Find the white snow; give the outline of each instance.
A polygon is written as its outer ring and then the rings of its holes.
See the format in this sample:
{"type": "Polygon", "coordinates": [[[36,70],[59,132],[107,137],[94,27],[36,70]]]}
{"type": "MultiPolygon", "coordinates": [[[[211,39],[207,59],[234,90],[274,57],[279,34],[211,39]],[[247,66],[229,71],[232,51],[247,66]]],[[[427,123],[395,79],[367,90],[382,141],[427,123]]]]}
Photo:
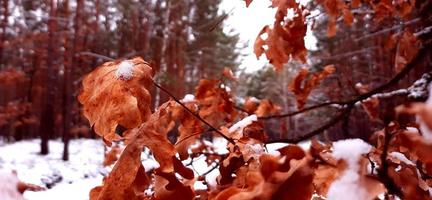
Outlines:
{"type": "Polygon", "coordinates": [[[392,152],[391,151],[390,156],[392,156],[409,165],[411,165],[415,166],[416,165],[403,154],[399,152],[392,152]]]}
{"type": "Polygon", "coordinates": [[[235,124],[229,128],[229,132],[232,133],[238,131],[242,132],[243,129],[247,126],[251,124],[252,122],[257,121],[257,116],[254,114],[247,117],[246,117],[235,124]]]}
{"type": "Polygon", "coordinates": [[[111,169],[102,167],[104,149],[103,142],[99,140],[83,139],[70,141],[70,160],[66,162],[62,161],[63,142],[57,140],[49,142],[50,154],[43,156],[39,155],[40,145],[40,140],[34,140],[22,141],[11,144],[3,143],[0,147],[0,169],[7,171],[16,170],[21,181],[38,185],[45,187],[53,187],[45,191],[37,192],[32,192],[28,191],[24,193],[24,197],[29,200],[64,199],[68,200],[83,199],[88,199],[89,190],[94,187],[101,184],[103,176],[111,169]]]}
{"type": "Polygon", "coordinates": [[[133,71],[134,65],[131,61],[127,60],[125,60],[120,63],[118,68],[115,73],[116,78],[119,79],[127,80],[131,79],[133,75],[133,71]]]}
{"type": "MultiPolygon", "coordinates": [[[[292,144],[286,143],[272,143],[270,144],[266,144],[266,148],[268,153],[269,154],[277,156],[281,155],[280,154],[278,150],[289,145],[293,145],[292,144]]],[[[307,151],[309,150],[311,145],[311,141],[310,140],[306,140],[296,144],[297,145],[305,151],[307,151]]]]}
{"type": "MultiPolygon", "coordinates": [[[[423,121],[419,115],[417,118],[417,120],[419,123],[420,127],[419,127],[422,133],[422,135],[425,139],[427,141],[431,142],[432,140],[432,131],[423,121]]],[[[429,96],[425,103],[427,107],[428,106],[431,107],[432,105],[432,84],[429,84],[428,88],[429,94],[429,96]]]]}
{"type": "Polygon", "coordinates": [[[12,171],[9,171],[3,170],[1,171],[0,172],[0,199],[5,200],[20,200],[24,199],[21,193],[17,190],[17,186],[19,182],[19,180],[17,176],[12,173],[12,171]]]}
{"type": "Polygon", "coordinates": [[[182,100],[181,101],[181,102],[186,103],[190,103],[195,101],[195,96],[191,94],[186,94],[182,100]]]}
{"type": "Polygon", "coordinates": [[[254,158],[255,160],[259,160],[259,158],[264,152],[264,148],[262,144],[256,143],[255,144],[250,142],[249,141],[246,145],[245,143],[244,150],[242,151],[243,157],[244,155],[244,160],[247,161],[251,158],[254,158]]]}
{"type": "Polygon", "coordinates": [[[372,147],[361,139],[349,139],[345,140],[341,140],[333,143],[333,157],[337,159],[343,159],[347,164],[347,168],[344,172],[340,178],[333,182],[329,189],[328,194],[328,200],[343,200],[347,199],[354,200],[361,200],[366,199],[368,192],[362,187],[358,184],[359,178],[359,171],[360,167],[359,162],[361,155],[368,153],[372,147]]]}
{"type": "Polygon", "coordinates": [[[260,100],[255,97],[250,97],[249,100],[255,103],[260,103],[260,100]]]}
{"type": "MultiPolygon", "coordinates": [[[[45,191],[36,192],[26,191],[23,197],[28,200],[44,200],[51,199],[74,200],[84,200],[89,198],[89,191],[96,186],[101,185],[103,177],[108,174],[112,167],[103,167],[102,165],[104,158],[104,143],[100,140],[85,139],[73,140],[70,143],[70,161],[65,162],[61,160],[63,148],[63,143],[59,140],[54,140],[49,142],[50,154],[43,156],[39,155],[40,145],[40,140],[30,140],[17,142],[10,144],[0,140],[0,169],[9,172],[13,170],[17,171],[19,180],[45,187],[52,186],[45,191]]],[[[222,154],[228,154],[227,141],[223,138],[215,137],[212,142],[204,140],[206,145],[211,145],[215,153],[222,154]]],[[[220,171],[216,169],[206,175],[205,180],[207,185],[200,181],[195,182],[194,187],[198,189],[203,189],[216,186],[216,179],[220,171]]],[[[203,155],[199,158],[194,160],[193,164],[189,168],[193,167],[196,177],[207,172],[215,165],[208,166],[203,155]]],[[[159,164],[150,153],[149,149],[145,149],[141,156],[142,163],[147,171],[157,168],[159,164]]],[[[184,165],[189,163],[190,159],[183,161],[184,165]]],[[[5,198],[0,198],[0,200],[9,200],[5,198]]],[[[5,177],[1,173],[0,178],[5,177]]],[[[3,181],[0,179],[0,185],[3,181]]]]}

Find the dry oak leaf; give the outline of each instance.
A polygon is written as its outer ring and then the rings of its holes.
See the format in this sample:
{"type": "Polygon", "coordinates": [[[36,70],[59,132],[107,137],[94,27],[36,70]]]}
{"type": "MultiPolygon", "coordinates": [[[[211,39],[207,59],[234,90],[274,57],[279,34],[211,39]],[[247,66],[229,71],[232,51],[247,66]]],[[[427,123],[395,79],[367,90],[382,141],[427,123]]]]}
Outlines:
{"type": "Polygon", "coordinates": [[[152,83],[152,69],[142,58],[138,57],[129,60],[108,62],[98,67],[86,76],[83,81],[83,90],[78,98],[79,102],[83,105],[83,114],[89,120],[90,125],[94,127],[94,131],[104,139],[109,145],[112,140],[117,140],[121,137],[115,133],[116,128],[119,124],[128,129],[134,128],[145,121],[151,113],[150,108],[151,95],[148,91],[152,83]]]}
{"type": "Polygon", "coordinates": [[[399,72],[406,66],[406,64],[410,62],[416,55],[418,51],[420,46],[420,42],[411,32],[407,31],[405,31],[402,35],[399,42],[398,52],[396,53],[395,64],[396,71],[399,72]]]}
{"type": "Polygon", "coordinates": [[[121,150],[121,148],[120,147],[116,145],[115,147],[114,145],[108,153],[105,153],[105,157],[103,162],[103,166],[108,166],[114,164],[118,159],[118,155],[120,154],[121,150]]]}
{"type": "Polygon", "coordinates": [[[255,109],[255,113],[258,117],[262,117],[278,113],[281,109],[281,107],[273,103],[269,100],[268,99],[264,99],[260,101],[258,106],[256,110],[255,109]]]}
{"type": "MultiPolygon", "coordinates": [[[[145,186],[149,183],[148,178],[142,171],[146,172],[145,171],[142,165],[140,157],[143,147],[139,142],[133,142],[127,146],[116,163],[110,174],[104,178],[103,185],[93,188],[90,192],[90,200],[113,200],[134,199],[139,196],[133,188],[138,187],[143,187],[139,185],[145,186]],[[133,184],[135,183],[140,183],[140,185],[133,184]]],[[[144,189],[141,191],[144,192],[144,189]]]]}
{"type": "MultiPolygon", "coordinates": [[[[176,150],[179,154],[181,160],[185,160],[190,156],[188,150],[191,145],[195,144],[197,140],[200,136],[203,131],[204,131],[202,122],[200,121],[194,116],[188,112],[182,107],[179,105],[174,108],[175,109],[174,114],[176,118],[180,120],[180,124],[178,128],[179,136],[175,145],[176,150]]],[[[184,103],[192,112],[197,112],[197,106],[193,102],[189,103],[184,103]]]]}
{"type": "Polygon", "coordinates": [[[252,2],[254,0],[244,0],[247,8],[248,6],[249,8],[249,6],[252,2]]]}
{"type": "Polygon", "coordinates": [[[257,58],[258,58],[264,53],[271,64],[275,67],[277,71],[281,71],[284,64],[292,58],[299,61],[306,62],[306,55],[307,51],[305,47],[304,37],[306,33],[307,26],[305,22],[305,18],[308,13],[302,6],[295,1],[289,0],[272,0],[272,7],[277,7],[277,11],[275,15],[275,20],[272,29],[268,25],[263,28],[256,38],[254,45],[254,52],[257,58]],[[289,18],[288,14],[288,9],[294,10],[294,16],[289,18]],[[261,35],[267,34],[267,38],[263,39],[261,35]]]}
{"type": "Polygon", "coordinates": [[[306,103],[308,97],[312,90],[320,84],[320,82],[335,71],[335,69],[334,65],[328,65],[324,67],[323,71],[313,74],[311,76],[308,80],[307,78],[310,73],[308,69],[302,69],[299,73],[290,84],[289,88],[296,96],[297,105],[298,109],[302,109],[306,103]]]}
{"type": "Polygon", "coordinates": [[[219,127],[224,122],[232,122],[236,118],[237,114],[237,110],[236,110],[230,94],[225,89],[220,87],[220,80],[213,80],[201,79],[198,86],[196,88],[196,99],[200,108],[199,113],[200,116],[214,127],[219,127]]]}

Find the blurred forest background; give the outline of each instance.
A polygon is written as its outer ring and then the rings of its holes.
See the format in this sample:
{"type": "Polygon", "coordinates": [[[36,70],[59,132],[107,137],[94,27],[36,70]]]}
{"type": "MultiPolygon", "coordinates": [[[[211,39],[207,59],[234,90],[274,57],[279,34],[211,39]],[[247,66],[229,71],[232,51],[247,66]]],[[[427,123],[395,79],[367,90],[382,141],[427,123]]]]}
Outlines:
{"type": "MultiPolygon", "coordinates": [[[[271,67],[265,66],[255,73],[247,73],[237,67],[241,61],[237,32],[224,31],[224,20],[230,16],[219,8],[220,0],[205,1],[201,0],[32,0],[1,0],[0,9],[0,136],[9,141],[15,141],[30,138],[41,138],[41,154],[49,154],[48,139],[62,138],[65,144],[63,159],[68,160],[68,140],[78,137],[96,137],[82,116],[76,99],[83,76],[102,63],[110,60],[140,56],[151,63],[156,72],[156,81],[179,98],[193,92],[200,78],[219,79],[224,68],[230,68],[239,79],[226,83],[237,98],[238,107],[248,98],[267,99],[281,108],[280,113],[287,113],[297,110],[294,94],[287,87],[301,68],[307,67],[314,71],[321,71],[325,65],[334,64],[336,71],[312,92],[307,104],[313,105],[328,101],[344,101],[359,95],[364,90],[377,87],[391,79],[399,71],[394,66],[395,57],[403,47],[392,50],[386,47],[394,35],[408,28],[416,37],[426,33],[428,17],[416,11],[406,20],[399,19],[371,20],[368,16],[373,12],[367,7],[355,8],[352,12],[356,17],[352,26],[344,25],[343,19],[337,20],[338,26],[337,34],[331,38],[327,37],[328,16],[319,11],[324,9],[311,0],[306,6],[315,14],[308,15],[307,21],[318,41],[317,48],[309,53],[307,65],[291,61],[278,73],[271,67]]],[[[295,137],[328,120],[336,112],[328,107],[292,117],[266,120],[267,130],[271,137],[291,138],[295,137]]],[[[323,134],[324,139],[331,140],[344,137],[368,138],[374,128],[382,127],[380,121],[370,120],[363,109],[354,109],[345,120],[327,131],[333,134],[323,134]]],[[[416,67],[396,88],[409,87],[426,70],[427,62],[416,67]]],[[[383,110],[393,110],[394,106],[406,101],[407,96],[391,97],[379,105],[383,110]]],[[[164,102],[170,97],[153,87],[152,94],[153,108],[164,102]]],[[[253,25],[253,20],[243,22],[253,25]]]]}

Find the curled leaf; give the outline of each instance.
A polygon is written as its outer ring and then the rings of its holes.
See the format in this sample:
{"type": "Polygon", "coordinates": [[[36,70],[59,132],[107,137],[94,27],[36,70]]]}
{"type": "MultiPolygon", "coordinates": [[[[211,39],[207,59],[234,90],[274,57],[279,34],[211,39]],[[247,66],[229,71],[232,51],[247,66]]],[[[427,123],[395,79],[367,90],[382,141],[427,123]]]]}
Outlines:
{"type": "Polygon", "coordinates": [[[83,110],[84,116],[89,120],[90,125],[94,127],[95,132],[109,142],[121,138],[114,132],[119,124],[128,129],[134,128],[143,122],[146,121],[150,114],[150,104],[151,98],[148,90],[152,82],[151,78],[152,70],[150,66],[141,58],[138,57],[131,60],[121,62],[115,61],[105,63],[97,68],[86,76],[83,81],[83,90],[78,98],[79,102],[83,105],[83,110]]]}

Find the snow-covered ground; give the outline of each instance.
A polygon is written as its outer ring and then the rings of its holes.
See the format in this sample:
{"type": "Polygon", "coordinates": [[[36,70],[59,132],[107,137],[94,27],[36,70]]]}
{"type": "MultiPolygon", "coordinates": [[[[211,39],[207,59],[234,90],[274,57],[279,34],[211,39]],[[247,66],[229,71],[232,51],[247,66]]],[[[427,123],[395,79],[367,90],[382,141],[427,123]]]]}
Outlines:
{"type": "Polygon", "coordinates": [[[40,140],[34,140],[22,141],[10,144],[0,144],[0,170],[5,171],[16,170],[18,174],[19,179],[25,182],[35,184],[49,188],[45,191],[41,192],[32,192],[28,191],[24,193],[25,198],[29,200],[48,199],[64,199],[71,200],[88,199],[88,194],[91,188],[101,184],[103,175],[108,173],[109,169],[102,167],[104,149],[102,141],[98,140],[81,139],[71,141],[70,146],[70,161],[66,162],[62,161],[63,142],[57,140],[49,142],[50,154],[43,156],[39,155],[40,145],[40,140]]]}
{"type": "MultiPolygon", "coordinates": [[[[62,161],[63,143],[59,140],[50,141],[49,145],[51,154],[44,156],[39,155],[40,145],[40,140],[30,140],[7,144],[0,141],[0,171],[7,171],[16,170],[21,181],[47,187],[47,191],[36,192],[26,191],[23,196],[29,200],[43,200],[52,199],[75,200],[84,200],[88,199],[89,191],[94,187],[101,184],[103,177],[109,173],[112,167],[103,167],[104,153],[104,145],[101,140],[83,139],[79,139],[70,141],[70,160],[66,162],[62,161]]],[[[212,169],[213,165],[208,166],[205,160],[204,155],[200,158],[196,158],[190,167],[194,169],[196,177],[212,169]]],[[[227,142],[222,138],[215,138],[212,143],[205,141],[206,145],[212,145],[216,153],[221,154],[229,153],[226,149],[227,142]]],[[[147,148],[141,158],[144,166],[147,171],[158,167],[159,165],[149,153],[147,148]]],[[[219,172],[217,169],[206,175],[206,182],[210,185],[215,185],[219,172]]],[[[267,145],[268,153],[274,154],[278,148],[288,145],[281,143],[267,145]]],[[[198,180],[195,184],[195,189],[204,189],[208,187],[198,180]]],[[[308,142],[300,146],[307,149],[310,144],[308,142]]],[[[190,163],[190,160],[185,160],[184,163],[190,163]]]]}

